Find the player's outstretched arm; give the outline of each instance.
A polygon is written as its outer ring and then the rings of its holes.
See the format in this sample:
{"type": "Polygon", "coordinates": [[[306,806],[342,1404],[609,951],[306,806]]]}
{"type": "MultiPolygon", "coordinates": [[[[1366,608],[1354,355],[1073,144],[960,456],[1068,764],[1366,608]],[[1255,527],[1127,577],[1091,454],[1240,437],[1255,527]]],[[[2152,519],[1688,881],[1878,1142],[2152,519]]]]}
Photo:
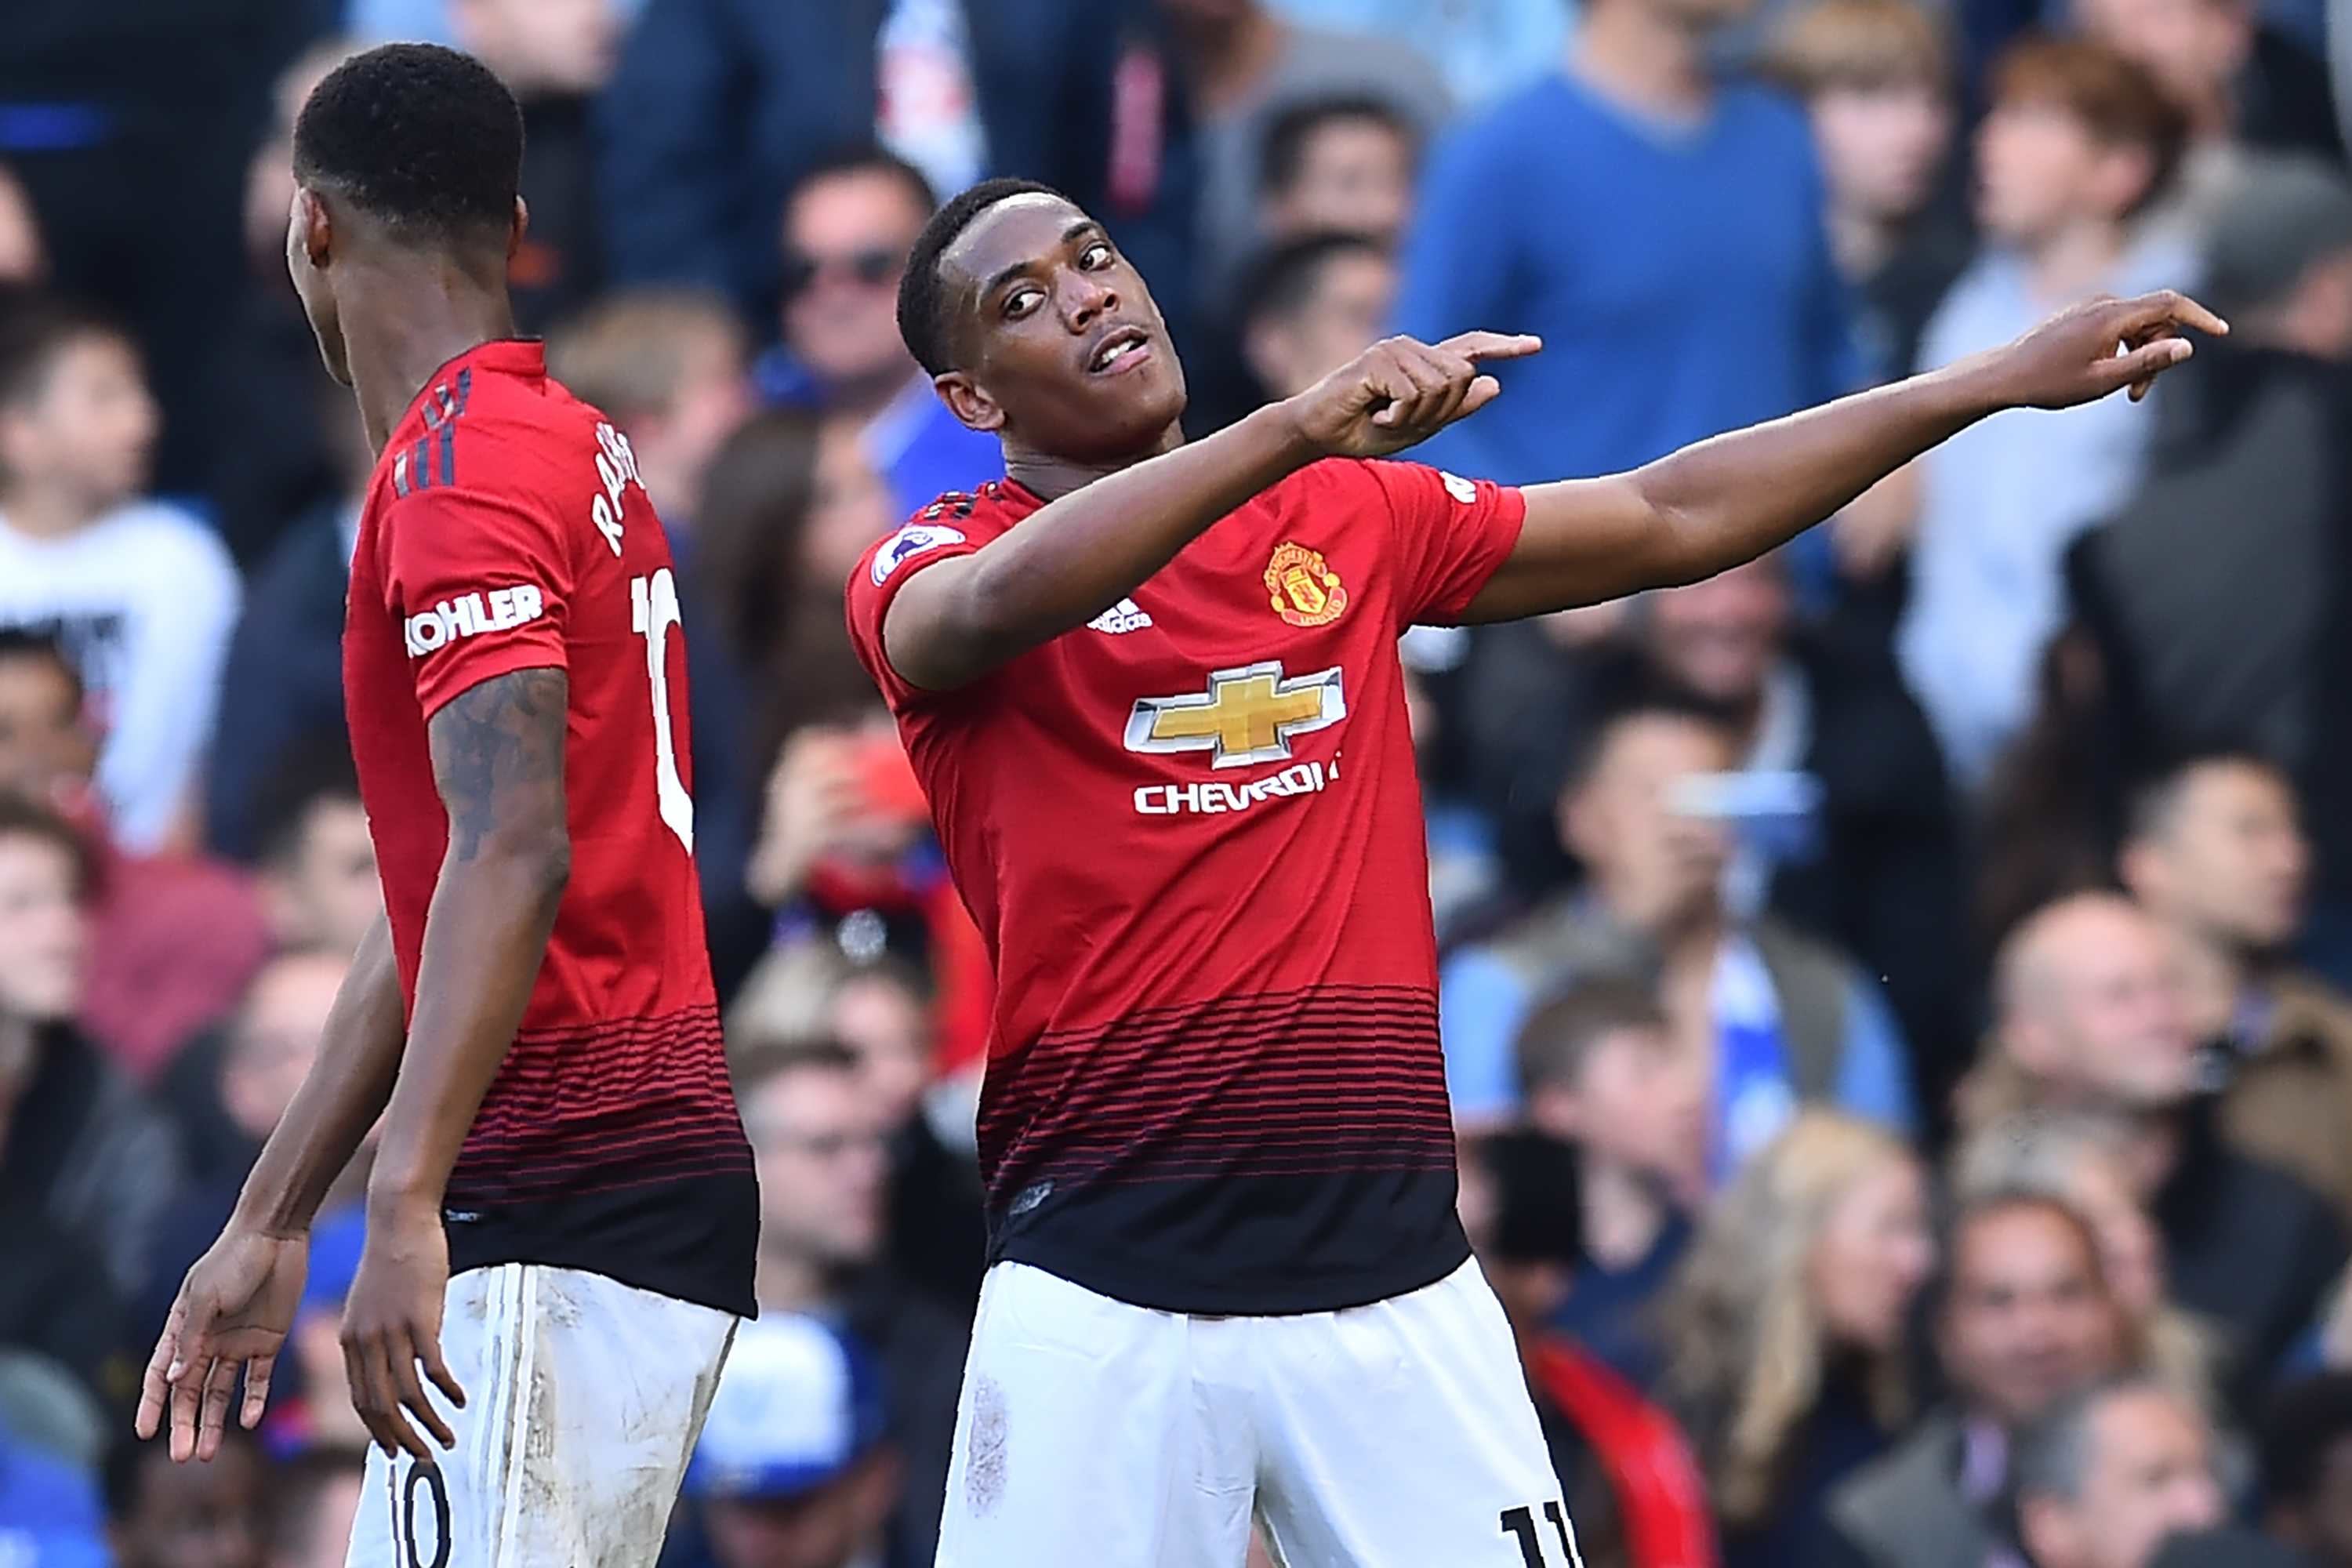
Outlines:
{"type": "Polygon", "coordinates": [[[434,713],[427,729],[436,780],[449,818],[449,842],[427,918],[406,1049],[389,1101],[380,1151],[370,1180],[363,1253],[345,1311],[342,1342],[354,1406],[383,1448],[431,1458],[410,1416],[446,1448],[454,1436],[419,1383],[418,1367],[456,1405],[465,1394],[441,1362],[439,1330],[448,1268],[442,1205],[446,1182],[470,1126],[520,1026],[542,963],[569,874],[570,852],[563,778],[569,679],[562,668],[535,668],[492,677],[465,690],[434,713]]]}
{"type": "Polygon", "coordinates": [[[173,1457],[208,1458],[215,1452],[240,1369],[247,1374],[238,1419],[250,1429],[263,1415],[276,1358],[295,1313],[307,1265],[308,1231],[319,1206],[389,1100],[404,1042],[402,998],[387,922],[380,915],[360,945],[324,1027],[320,1056],[262,1149],[223,1235],[186,1275],[144,1373],[135,1427],[145,1437],[168,1426],[173,1457]]]}
{"type": "Polygon", "coordinates": [[[1530,487],[1519,544],[1469,606],[1466,619],[1490,622],[1600,602],[1641,590],[1699,580],[1764,553],[1838,510],[1892,471],[1987,415],[2011,407],[2063,408],[2127,389],[2137,400],[2162,371],[2189,356],[2185,330],[2225,333],[2226,325],[2194,300],[2167,290],[2129,300],[2096,298],[2055,315],[2014,342],[1933,373],[1697,444],[1629,474],[1530,487]]]}
{"type": "Polygon", "coordinates": [[[1135,590],[1214,521],[1296,469],[1325,455],[1384,456],[1412,445],[1489,402],[1499,388],[1478,363],[1537,352],[1538,340],[1475,331],[1433,346],[1402,338],[1387,340],[1299,396],[1265,407],[1213,436],[1103,477],[1052,501],[1021,526],[968,555],[940,561],[908,580],[887,610],[882,634],[892,668],[918,687],[941,690],[966,683],[1037,645],[1082,625],[1135,590]]]}

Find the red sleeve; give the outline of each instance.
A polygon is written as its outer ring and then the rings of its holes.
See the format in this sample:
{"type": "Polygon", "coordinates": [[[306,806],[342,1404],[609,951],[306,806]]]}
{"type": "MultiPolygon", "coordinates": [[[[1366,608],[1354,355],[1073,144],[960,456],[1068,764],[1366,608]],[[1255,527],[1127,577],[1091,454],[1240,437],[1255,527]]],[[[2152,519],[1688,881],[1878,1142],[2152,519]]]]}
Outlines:
{"type": "Polygon", "coordinates": [[[1387,494],[1403,584],[1399,602],[1402,625],[1455,623],[1517,544],[1526,513],[1522,492],[1485,480],[1471,480],[1420,464],[1372,460],[1364,466],[1387,494]]]}
{"type": "Polygon", "coordinates": [[[936,505],[876,543],[860,560],[846,585],[846,611],[850,638],[860,662],[875,680],[894,713],[929,694],[908,682],[890,665],[884,647],[883,626],[889,607],[907,582],[926,567],[978,551],[981,543],[952,517],[932,521],[930,513],[940,510],[936,505]]]}
{"type": "Polygon", "coordinates": [[[419,700],[427,717],[462,691],[492,678],[528,668],[567,668],[565,630],[574,578],[566,531],[540,509],[507,497],[449,486],[415,491],[393,504],[384,524],[384,579],[392,607],[400,616],[419,700]]]}

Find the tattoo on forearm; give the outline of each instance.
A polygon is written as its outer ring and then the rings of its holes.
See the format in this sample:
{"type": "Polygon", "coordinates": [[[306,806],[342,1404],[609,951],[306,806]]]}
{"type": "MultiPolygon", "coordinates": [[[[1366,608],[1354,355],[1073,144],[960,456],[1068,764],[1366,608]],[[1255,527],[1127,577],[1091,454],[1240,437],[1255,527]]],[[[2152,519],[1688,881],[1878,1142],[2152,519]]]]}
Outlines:
{"type": "Polygon", "coordinates": [[[429,736],[436,783],[449,814],[452,846],[460,860],[475,859],[485,838],[502,826],[517,826],[551,810],[562,826],[563,765],[568,709],[568,678],[562,669],[542,668],[517,671],[482,682],[446,703],[430,721],[429,736]]]}

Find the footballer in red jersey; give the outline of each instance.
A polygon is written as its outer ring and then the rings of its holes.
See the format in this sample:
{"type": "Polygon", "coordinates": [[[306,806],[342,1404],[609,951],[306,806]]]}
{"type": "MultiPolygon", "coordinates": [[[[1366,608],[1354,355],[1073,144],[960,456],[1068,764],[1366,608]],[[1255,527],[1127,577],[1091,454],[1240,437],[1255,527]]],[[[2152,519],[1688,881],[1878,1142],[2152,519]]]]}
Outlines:
{"type": "Polygon", "coordinates": [[[308,1230],[323,1193],[381,1111],[383,1126],[342,1333],[352,1401],[375,1440],[349,1561],[354,1564],[593,1563],[650,1568],[735,1323],[751,1311],[757,1205],[751,1160],[729,1086],[695,879],[682,639],[671,559],[625,438],[547,375],[541,345],[514,339],[505,264],[521,237],[520,111],[481,64],[448,49],[402,44],[354,56],[320,82],[298,119],[288,263],[331,370],[353,387],[378,461],[366,492],[347,602],[343,669],[353,752],[385,892],[385,921],[362,944],[311,1073],[259,1158],[223,1238],[191,1270],[147,1374],[140,1426],[169,1426],[177,1456],[214,1446],[244,1365],[243,1421],[257,1420],[301,1281],[308,1230]]]}
{"type": "Polygon", "coordinates": [[[974,495],[944,497],[871,550],[848,584],[852,639],[894,709],[959,887],[996,960],[1000,988],[979,1121],[992,1245],[964,1388],[939,1560],[943,1568],[1223,1566],[1241,1560],[1255,1516],[1278,1558],[1292,1564],[1570,1568],[1576,1548],[1506,1321],[1473,1264],[1456,1216],[1421,812],[1395,643],[1412,623],[1510,619],[1696,578],[1760,554],[1838,509],[1897,465],[1999,406],[2074,403],[2146,382],[2189,352],[2181,331],[2221,324],[2178,295],[2085,305],[1965,365],[1696,447],[1630,475],[1508,489],[1386,458],[1495,397],[1496,363],[1538,351],[1535,340],[1474,331],[1435,346],[1391,339],[1310,390],[1190,446],[1180,436],[1185,382],[1147,287],[1097,222],[1044,186],[995,180],[946,205],[916,244],[899,295],[901,331],[961,421],[1002,438],[1008,479],[974,495]]]}

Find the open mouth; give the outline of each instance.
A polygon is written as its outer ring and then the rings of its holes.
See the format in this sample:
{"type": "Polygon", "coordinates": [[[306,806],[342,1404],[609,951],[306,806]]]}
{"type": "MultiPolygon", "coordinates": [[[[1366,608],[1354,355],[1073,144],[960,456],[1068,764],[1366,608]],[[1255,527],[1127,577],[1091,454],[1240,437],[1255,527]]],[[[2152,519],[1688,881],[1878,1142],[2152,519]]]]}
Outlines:
{"type": "Polygon", "coordinates": [[[1132,362],[1150,345],[1150,333],[1146,329],[1137,326],[1122,326],[1112,331],[1095,350],[1087,363],[1089,374],[1104,374],[1115,371],[1132,362]]]}

